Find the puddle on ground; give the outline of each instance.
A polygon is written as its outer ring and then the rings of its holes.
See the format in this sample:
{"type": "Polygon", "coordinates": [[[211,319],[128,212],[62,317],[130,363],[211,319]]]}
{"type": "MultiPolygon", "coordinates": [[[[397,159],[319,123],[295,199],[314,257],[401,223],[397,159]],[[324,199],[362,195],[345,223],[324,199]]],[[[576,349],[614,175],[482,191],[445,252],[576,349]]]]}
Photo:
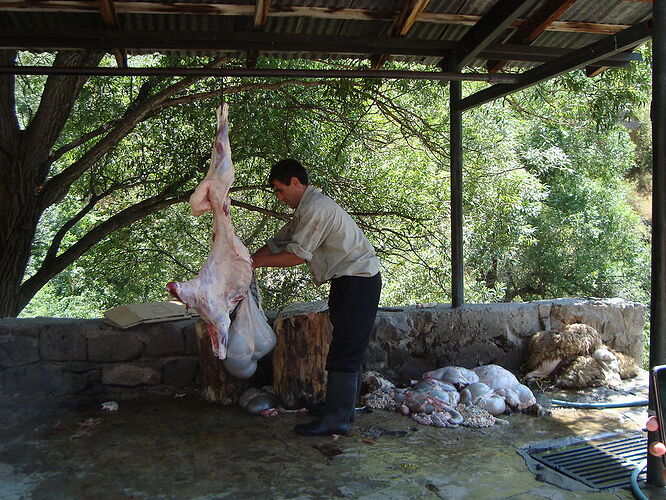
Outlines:
{"type": "MultiPolygon", "coordinates": [[[[118,400],[118,412],[103,411],[100,404],[108,398],[85,402],[29,399],[0,399],[0,422],[7,426],[0,430],[0,464],[5,468],[0,481],[0,499],[17,500],[22,496],[34,500],[55,498],[109,500],[133,497],[139,499],[288,498],[488,498],[533,497],[532,490],[548,498],[574,498],[555,486],[545,486],[536,479],[515,450],[528,443],[594,430],[600,420],[606,428],[637,428],[622,412],[591,413],[559,409],[546,417],[507,415],[508,425],[482,429],[441,429],[419,425],[396,412],[375,411],[359,415],[348,436],[311,438],[295,435],[293,425],[307,421],[307,415],[285,413],[270,419],[249,415],[240,409],[217,407],[195,397],[176,398],[149,396],[140,399],[118,400]],[[71,436],[81,429],[90,431],[73,440],[71,436]]],[[[607,492],[600,496],[593,492],[577,498],[609,498],[607,492]]],[[[615,498],[632,498],[621,490],[615,498]]]]}

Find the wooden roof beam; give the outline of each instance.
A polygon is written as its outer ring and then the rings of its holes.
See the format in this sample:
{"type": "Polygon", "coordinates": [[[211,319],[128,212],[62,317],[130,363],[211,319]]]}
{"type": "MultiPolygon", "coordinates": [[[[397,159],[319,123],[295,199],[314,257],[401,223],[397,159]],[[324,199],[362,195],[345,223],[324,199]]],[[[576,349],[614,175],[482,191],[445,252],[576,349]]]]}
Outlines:
{"type": "Polygon", "coordinates": [[[589,78],[592,78],[597,76],[609,68],[608,66],[587,66],[585,69],[586,76],[589,78]]]}
{"type": "Polygon", "coordinates": [[[456,110],[463,111],[507,95],[576,69],[588,66],[593,66],[601,60],[611,55],[630,49],[647,41],[652,36],[652,21],[646,21],[627,29],[616,35],[610,36],[589,45],[573,51],[558,58],[521,74],[519,84],[498,84],[464,98],[459,104],[456,110]]]}
{"type": "MultiPolygon", "coordinates": [[[[114,47],[140,51],[198,51],[215,52],[256,50],[260,51],[334,53],[366,57],[370,54],[384,52],[398,56],[444,57],[456,48],[456,42],[383,37],[373,38],[276,34],[260,32],[195,32],[106,30],[97,29],[41,30],[38,34],[16,29],[0,31],[0,48],[23,50],[110,50],[114,47]]],[[[547,62],[572,52],[566,49],[551,47],[498,44],[492,44],[476,57],[483,59],[506,59],[528,62],[547,62]]],[[[641,59],[640,54],[622,52],[605,58],[601,62],[606,66],[623,66],[632,61],[641,59]]]]}
{"type": "MultiPolygon", "coordinates": [[[[597,76],[612,67],[607,65],[603,62],[599,62],[596,64],[585,67],[585,73],[588,78],[592,78],[597,76]]],[[[629,54],[641,56],[639,55],[641,54],[633,52],[639,46],[634,46],[623,52],[620,54],[629,54]]]]}
{"type": "MultiPolygon", "coordinates": [[[[405,0],[402,10],[396,18],[391,28],[390,35],[394,37],[401,37],[408,33],[430,1],[431,0],[405,0]]],[[[379,69],[387,61],[388,54],[381,54],[372,57],[371,69],[379,69]]]]}
{"type": "MultiPolygon", "coordinates": [[[[535,41],[548,27],[572,5],[577,1],[575,0],[548,0],[537,9],[524,24],[523,24],[507,39],[507,43],[520,44],[528,45],[535,41]]],[[[492,73],[496,72],[503,68],[509,61],[488,61],[487,66],[488,71],[492,73]]]]}
{"type": "Polygon", "coordinates": [[[255,7],[254,17],[253,22],[253,26],[255,30],[263,30],[266,23],[271,4],[271,0],[257,0],[255,7]]]}
{"type": "Polygon", "coordinates": [[[401,12],[394,22],[391,34],[396,37],[406,35],[411,29],[431,0],[407,0],[401,12]]]}
{"type": "Polygon", "coordinates": [[[532,4],[534,0],[502,0],[493,5],[490,9],[473,27],[469,29],[458,43],[458,48],[453,56],[443,61],[449,70],[463,68],[476,58],[481,51],[496,40],[498,36],[502,33],[532,4]]]}
{"type": "MultiPolygon", "coordinates": [[[[104,23],[107,27],[114,29],[120,29],[120,22],[113,3],[113,0],[97,0],[97,4],[104,23]]],[[[113,53],[116,60],[117,66],[122,68],[127,67],[127,55],[125,50],[117,48],[113,48],[113,53]]]]}
{"type": "MultiPolygon", "coordinates": [[[[496,60],[500,58],[514,61],[525,62],[549,62],[561,56],[571,53],[571,49],[541,46],[511,45],[513,44],[492,44],[477,56],[480,59],[496,60]]],[[[638,53],[628,51],[610,55],[602,61],[605,66],[616,67],[626,67],[633,61],[642,61],[642,56],[638,53]]]]}
{"type": "MultiPolygon", "coordinates": [[[[271,4],[271,0],[256,0],[255,9],[253,19],[253,31],[263,31],[264,27],[266,23],[271,4]]],[[[249,50],[246,61],[246,67],[251,68],[255,68],[258,58],[259,52],[256,50],[249,50]]]]}

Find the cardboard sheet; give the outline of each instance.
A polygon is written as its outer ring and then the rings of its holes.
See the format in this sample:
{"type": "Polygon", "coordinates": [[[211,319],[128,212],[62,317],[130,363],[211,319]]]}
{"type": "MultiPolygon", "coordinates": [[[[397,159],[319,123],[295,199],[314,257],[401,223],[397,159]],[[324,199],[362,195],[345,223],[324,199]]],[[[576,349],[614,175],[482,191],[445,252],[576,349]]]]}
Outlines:
{"type": "Polygon", "coordinates": [[[159,302],[155,303],[141,303],[122,305],[103,312],[106,321],[114,326],[124,329],[143,323],[149,323],[173,321],[190,318],[197,315],[194,311],[187,311],[183,304],[176,302],[159,302]]]}

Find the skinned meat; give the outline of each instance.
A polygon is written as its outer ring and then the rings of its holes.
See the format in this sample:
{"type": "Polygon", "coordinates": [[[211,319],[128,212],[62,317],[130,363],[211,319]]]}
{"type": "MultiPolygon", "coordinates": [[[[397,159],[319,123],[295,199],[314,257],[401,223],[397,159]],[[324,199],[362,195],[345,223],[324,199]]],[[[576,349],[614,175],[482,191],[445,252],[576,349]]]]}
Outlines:
{"type": "Polygon", "coordinates": [[[503,398],[509,408],[519,411],[536,404],[536,399],[531,390],[526,386],[520,383],[514,375],[504,368],[498,365],[490,364],[473,369],[479,378],[479,382],[486,384],[489,388],[493,389],[495,393],[503,398]]]}
{"type": "Polygon", "coordinates": [[[489,426],[502,421],[494,417],[505,413],[507,409],[515,411],[541,411],[534,395],[528,387],[520,383],[512,373],[498,365],[485,365],[470,370],[462,367],[448,366],[424,373],[421,379],[405,389],[398,388],[376,372],[368,372],[365,377],[366,387],[371,391],[362,398],[370,408],[377,408],[400,412],[423,424],[441,427],[454,427],[458,425],[464,425],[472,427],[489,426]]]}
{"type": "Polygon", "coordinates": [[[401,413],[408,415],[420,422],[418,415],[431,415],[435,417],[433,424],[439,427],[456,427],[463,422],[463,417],[456,408],[460,398],[455,387],[433,378],[424,378],[406,390],[395,390],[395,400],[400,406],[401,413]]]}
{"type": "Polygon", "coordinates": [[[426,372],[423,376],[423,378],[433,378],[454,386],[459,390],[467,386],[472,383],[478,382],[479,378],[477,374],[473,371],[462,367],[450,366],[446,366],[432,371],[426,372]]]}
{"type": "Polygon", "coordinates": [[[275,337],[255,297],[248,292],[253,281],[253,273],[249,251],[236,235],[229,216],[229,191],[234,179],[234,167],[232,161],[228,133],[228,106],[225,102],[217,111],[218,130],[211,157],[211,162],[207,175],[199,184],[190,198],[192,213],[196,217],[207,211],[212,211],[214,219],[211,252],[197,277],[185,282],[171,282],[166,285],[169,292],[189,307],[195,308],[206,323],[214,354],[222,360],[228,359],[228,348],[233,347],[233,359],[238,360],[234,366],[235,375],[244,378],[251,376],[256,368],[256,360],[271,350],[275,343],[275,337]],[[232,327],[230,316],[240,302],[234,322],[239,324],[232,327]]]}
{"type": "Polygon", "coordinates": [[[460,392],[460,403],[472,404],[488,411],[491,415],[496,416],[504,413],[506,409],[505,401],[503,397],[497,394],[489,387],[485,384],[480,382],[476,382],[468,385],[460,392]]]}
{"type": "Polygon", "coordinates": [[[401,410],[402,414],[432,414],[437,413],[441,426],[454,427],[462,423],[463,418],[456,409],[460,397],[455,387],[433,378],[426,378],[419,381],[414,385],[400,394],[396,394],[396,399],[402,401],[401,410]]]}

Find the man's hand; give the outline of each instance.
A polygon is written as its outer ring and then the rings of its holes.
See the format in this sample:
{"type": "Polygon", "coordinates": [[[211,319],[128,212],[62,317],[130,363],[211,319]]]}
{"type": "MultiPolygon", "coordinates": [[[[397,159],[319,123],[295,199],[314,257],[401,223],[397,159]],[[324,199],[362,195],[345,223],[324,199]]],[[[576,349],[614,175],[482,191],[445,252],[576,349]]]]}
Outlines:
{"type": "Polygon", "coordinates": [[[260,266],[261,257],[264,256],[271,255],[270,250],[266,244],[260,248],[253,254],[251,256],[252,266],[253,270],[259,267],[266,267],[261,265],[260,266]]]}

